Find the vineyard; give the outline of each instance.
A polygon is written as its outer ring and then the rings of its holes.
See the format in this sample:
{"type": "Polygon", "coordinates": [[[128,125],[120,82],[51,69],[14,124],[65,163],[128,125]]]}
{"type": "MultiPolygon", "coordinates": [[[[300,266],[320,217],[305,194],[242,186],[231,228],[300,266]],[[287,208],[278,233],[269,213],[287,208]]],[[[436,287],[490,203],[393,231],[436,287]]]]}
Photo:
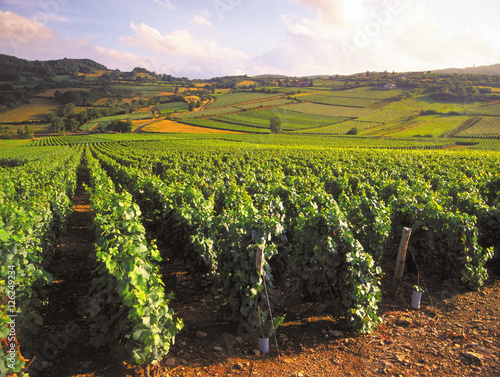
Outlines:
{"type": "Polygon", "coordinates": [[[500,138],[500,117],[485,117],[487,116],[481,118],[476,122],[468,128],[460,132],[455,136],[459,137],[487,138],[500,138]]]}
{"type": "Polygon", "coordinates": [[[234,323],[255,323],[255,318],[268,316],[266,301],[272,296],[272,288],[284,277],[294,277],[299,295],[323,306],[325,315],[332,316],[339,328],[367,335],[380,325],[381,279],[385,273],[382,261],[395,259],[394,251],[386,246],[399,242],[403,226],[413,228],[409,248],[418,267],[426,273],[477,291],[489,276],[485,265],[493,256],[493,247],[499,245],[500,160],[497,152],[462,150],[411,150],[327,148],[323,139],[320,147],[296,141],[280,145],[270,138],[266,142],[240,135],[208,138],[203,136],[143,137],[131,142],[123,134],[106,137],[72,139],[60,137],[59,144],[34,143],[2,155],[0,239],[2,254],[0,295],[2,338],[15,337],[15,352],[0,347],[0,368],[4,374],[13,352],[16,356],[12,371],[20,371],[37,349],[37,335],[46,320],[47,290],[55,283],[47,269],[53,258],[55,247],[64,233],[79,170],[88,169],[90,179],[86,190],[90,196],[94,250],[88,257],[94,267],[88,292],[78,304],[85,307],[92,345],[131,363],[144,366],[157,365],[168,353],[178,335],[187,329],[170,307],[176,292],[167,291],[160,270],[172,262],[156,248],[155,238],[181,258],[189,276],[197,276],[208,295],[223,296],[221,311],[234,323]],[[11,325],[12,301],[17,315],[14,333],[11,325]],[[262,260],[262,269],[256,268],[256,260],[262,260]]]}

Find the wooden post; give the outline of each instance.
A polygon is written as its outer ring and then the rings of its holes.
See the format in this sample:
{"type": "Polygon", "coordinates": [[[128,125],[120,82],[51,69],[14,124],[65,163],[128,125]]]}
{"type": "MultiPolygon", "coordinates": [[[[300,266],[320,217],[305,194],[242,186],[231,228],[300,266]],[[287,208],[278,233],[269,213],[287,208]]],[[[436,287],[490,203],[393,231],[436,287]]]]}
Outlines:
{"type": "Polygon", "coordinates": [[[404,227],[401,241],[399,247],[398,253],[393,280],[392,289],[392,293],[394,296],[397,292],[402,277],[404,272],[407,248],[409,241],[411,233],[411,228],[404,227]]]}

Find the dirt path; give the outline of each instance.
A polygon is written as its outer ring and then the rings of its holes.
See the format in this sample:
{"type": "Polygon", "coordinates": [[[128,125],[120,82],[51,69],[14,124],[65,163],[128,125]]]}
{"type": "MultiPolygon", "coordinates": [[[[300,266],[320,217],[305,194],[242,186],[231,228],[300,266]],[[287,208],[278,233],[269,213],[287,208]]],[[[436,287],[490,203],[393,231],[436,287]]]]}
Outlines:
{"type": "MultiPolygon", "coordinates": [[[[89,328],[85,318],[87,314],[84,299],[87,295],[91,284],[91,271],[95,266],[92,259],[94,234],[90,228],[91,218],[89,196],[86,192],[83,184],[89,185],[89,175],[87,169],[81,168],[78,173],[78,185],[72,201],[74,209],[68,220],[67,234],[63,236],[56,250],[48,270],[53,276],[53,282],[47,289],[48,304],[44,317],[44,324],[35,354],[35,358],[28,370],[31,377],[52,377],[57,376],[62,377],[88,373],[103,369],[102,364],[102,352],[98,352],[94,347],[88,345],[89,341],[89,328]]],[[[103,368],[113,370],[117,366],[109,365],[108,361],[108,366],[103,368]]],[[[124,368],[117,368],[119,372],[124,368]]],[[[104,373],[110,376],[114,374],[104,373]]],[[[105,355],[107,360],[110,356],[105,355]]]]}

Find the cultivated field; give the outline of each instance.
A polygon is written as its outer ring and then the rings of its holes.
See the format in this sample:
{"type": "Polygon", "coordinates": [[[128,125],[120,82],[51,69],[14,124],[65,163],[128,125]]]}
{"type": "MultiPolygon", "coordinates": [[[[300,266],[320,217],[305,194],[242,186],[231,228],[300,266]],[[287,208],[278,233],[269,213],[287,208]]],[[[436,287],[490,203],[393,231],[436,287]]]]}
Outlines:
{"type": "Polygon", "coordinates": [[[0,114],[0,123],[11,123],[31,121],[40,121],[47,115],[50,113],[59,111],[62,107],[62,105],[54,99],[48,98],[41,98],[35,97],[31,99],[29,104],[24,104],[14,109],[1,113],[0,114]]]}
{"type": "Polygon", "coordinates": [[[500,117],[488,117],[486,116],[474,124],[470,127],[456,135],[458,137],[488,138],[500,138],[500,117]]]}
{"type": "Polygon", "coordinates": [[[160,133],[175,133],[198,134],[207,134],[228,133],[232,133],[232,131],[228,131],[216,129],[212,129],[208,127],[198,127],[177,122],[170,120],[164,120],[152,123],[142,129],[143,132],[160,133]]]}

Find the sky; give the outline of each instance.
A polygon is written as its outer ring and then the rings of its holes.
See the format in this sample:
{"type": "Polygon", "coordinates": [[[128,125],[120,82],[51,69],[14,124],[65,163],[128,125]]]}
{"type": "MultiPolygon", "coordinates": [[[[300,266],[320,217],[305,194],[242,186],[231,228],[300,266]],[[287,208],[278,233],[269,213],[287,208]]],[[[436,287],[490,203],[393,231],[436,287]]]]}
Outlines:
{"type": "Polygon", "coordinates": [[[155,72],[196,79],[230,75],[282,74],[292,76],[351,74],[368,71],[408,72],[456,67],[460,68],[500,63],[500,0],[217,0],[85,0],[0,0],[0,53],[31,60],[45,60],[66,58],[90,58],[112,69],[129,71],[136,67],[143,67],[155,72]]]}

